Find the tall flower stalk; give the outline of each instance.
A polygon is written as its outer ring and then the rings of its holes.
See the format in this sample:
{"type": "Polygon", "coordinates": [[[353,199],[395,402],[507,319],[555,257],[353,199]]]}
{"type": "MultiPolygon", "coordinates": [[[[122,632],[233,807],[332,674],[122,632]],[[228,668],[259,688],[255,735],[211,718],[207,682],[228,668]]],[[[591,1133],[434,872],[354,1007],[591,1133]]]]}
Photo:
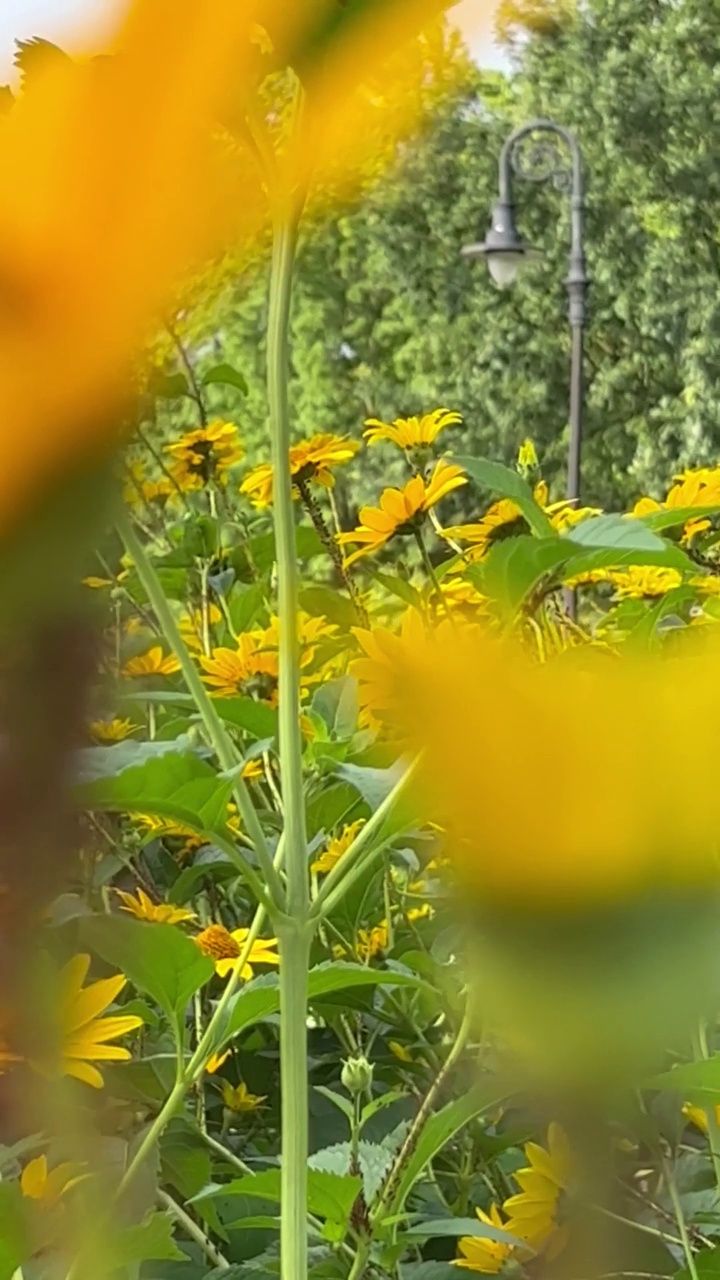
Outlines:
{"type": "MultiPolygon", "coordinates": [[[[307,1170],[308,1148],[307,1062],[307,1012],[309,955],[313,926],[309,919],[310,893],[302,761],[298,571],[290,457],[291,434],[288,395],[289,355],[289,321],[298,227],[304,201],[298,192],[289,192],[279,201],[274,221],[267,340],[267,378],[274,484],[273,513],[278,581],[279,655],[279,750],[284,819],[286,882],[285,912],[277,927],[280,955],[280,1036],[282,1139],[280,1247],[282,1280],[307,1280],[307,1170]]],[[[300,127],[301,89],[297,88],[293,131],[300,127]]]]}

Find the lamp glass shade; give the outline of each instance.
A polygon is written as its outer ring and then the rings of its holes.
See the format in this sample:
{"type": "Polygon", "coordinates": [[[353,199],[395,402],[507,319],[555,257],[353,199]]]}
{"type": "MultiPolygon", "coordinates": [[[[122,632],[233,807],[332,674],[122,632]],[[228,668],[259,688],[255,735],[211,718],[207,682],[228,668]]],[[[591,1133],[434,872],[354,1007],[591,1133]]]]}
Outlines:
{"type": "Polygon", "coordinates": [[[518,272],[522,266],[526,256],[525,252],[508,250],[510,251],[496,251],[487,254],[488,267],[492,278],[499,288],[507,288],[512,286],[516,279],[518,272]]]}

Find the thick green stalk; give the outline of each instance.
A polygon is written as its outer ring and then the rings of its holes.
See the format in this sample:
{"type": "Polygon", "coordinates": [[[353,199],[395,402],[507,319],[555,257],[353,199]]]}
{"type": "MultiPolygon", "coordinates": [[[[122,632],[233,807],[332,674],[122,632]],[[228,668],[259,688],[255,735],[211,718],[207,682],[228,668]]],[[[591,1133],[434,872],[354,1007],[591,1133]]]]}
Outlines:
{"type": "Polygon", "coordinates": [[[291,439],[288,400],[288,330],[299,205],[275,224],[268,322],[267,370],[273,459],[273,507],[278,577],[279,657],[279,727],[280,769],[284,822],[286,881],[286,919],[278,928],[280,956],[281,1018],[280,1026],[282,1125],[281,1202],[281,1280],[307,1280],[307,1170],[308,1146],[307,1063],[307,1008],[310,929],[308,924],[309,882],[302,763],[302,738],[300,724],[300,648],[298,630],[298,575],[294,510],[289,455],[291,439]]]}
{"type": "Polygon", "coordinates": [[[127,513],[123,511],[117,522],[118,531],[134,564],[143,587],[163,633],[179,662],[183,676],[201,717],[209,740],[214,748],[221,767],[236,774],[233,786],[233,794],[239,811],[251,840],[274,905],[280,909],[282,896],[282,885],[271,858],[262,828],[247,787],[240,774],[240,762],[233,744],[201,679],[169,607],[157,575],[141,541],[137,536],[127,513]]]}

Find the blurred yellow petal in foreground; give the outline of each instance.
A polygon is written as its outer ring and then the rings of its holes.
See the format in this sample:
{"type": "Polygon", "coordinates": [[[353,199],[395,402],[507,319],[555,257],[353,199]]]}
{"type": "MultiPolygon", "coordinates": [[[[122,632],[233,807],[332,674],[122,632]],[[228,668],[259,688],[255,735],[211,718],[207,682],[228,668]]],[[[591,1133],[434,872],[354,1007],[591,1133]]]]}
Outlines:
{"type": "MultiPolygon", "coordinates": [[[[384,60],[447,6],[442,0],[204,0],[135,0],[110,55],[75,64],[71,59],[48,59],[0,122],[0,418],[5,424],[4,465],[0,474],[0,531],[61,468],[111,444],[135,349],[162,316],[180,279],[217,247],[255,232],[273,199],[282,203],[296,182],[350,170],[364,144],[362,122],[370,104],[358,90],[361,82],[380,75],[384,60]],[[263,115],[258,89],[276,59],[294,66],[307,92],[305,125],[288,147],[269,190],[252,149],[243,141],[247,111],[263,115]],[[258,20],[268,37],[258,43],[258,20]]],[[[402,104],[413,97],[396,73],[387,80],[388,95],[402,104]]],[[[388,109],[395,137],[413,113],[388,109]]]]}
{"type": "Polygon", "coordinates": [[[232,85],[247,81],[249,61],[258,55],[247,34],[253,6],[224,0],[137,0],[110,56],[84,63],[50,60],[0,123],[0,417],[4,424],[4,463],[0,476],[0,524],[7,524],[32,491],[81,450],[112,441],[114,417],[126,391],[129,365],[135,347],[156,320],[178,278],[213,244],[220,230],[251,223],[258,208],[251,189],[233,209],[229,201],[231,166],[221,164],[215,122],[232,85]]]}
{"type": "Polygon", "coordinates": [[[426,754],[422,781],[434,796],[441,821],[453,832],[456,873],[487,899],[546,909],[624,899],[651,888],[720,883],[717,837],[720,826],[720,794],[715,781],[715,761],[720,731],[720,652],[716,646],[674,655],[614,658],[596,648],[579,647],[542,666],[515,645],[444,633],[442,644],[415,644],[398,676],[400,720],[426,754]]]}
{"type": "Polygon", "coordinates": [[[458,903],[466,922],[470,974],[484,1016],[528,1066],[536,1079],[590,1091],[642,1075],[676,1037],[685,1036],[719,996],[716,957],[720,909],[717,836],[720,825],[720,794],[715,779],[720,701],[718,646],[666,656],[612,656],[590,647],[578,647],[541,666],[515,645],[445,631],[442,642],[414,638],[396,672],[397,709],[400,725],[423,751],[419,794],[446,828],[459,888],[458,903]]]}

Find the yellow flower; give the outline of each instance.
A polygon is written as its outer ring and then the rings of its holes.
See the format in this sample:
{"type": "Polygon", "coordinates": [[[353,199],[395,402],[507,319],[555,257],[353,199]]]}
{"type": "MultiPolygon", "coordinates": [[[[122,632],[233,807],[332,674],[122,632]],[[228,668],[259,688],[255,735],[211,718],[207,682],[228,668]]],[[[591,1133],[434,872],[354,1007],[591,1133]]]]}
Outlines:
{"type": "MultiPolygon", "coordinates": [[[[223,978],[233,971],[250,932],[249,928],[239,928],[231,932],[222,925],[211,924],[195,937],[195,941],[202,951],[214,960],[216,973],[223,978]]],[[[278,965],[277,938],[266,939],[260,938],[253,942],[240,975],[245,980],[252,978],[254,971],[253,965],[278,965]]]]}
{"type": "Polygon", "coordinates": [[[115,892],[120,899],[122,904],[121,909],[133,915],[140,920],[159,923],[175,924],[196,918],[195,913],[168,903],[155,904],[139,886],[135,895],[116,889],[115,892]]]}
{"type": "MultiPolygon", "coordinates": [[[[188,648],[196,652],[203,652],[203,614],[201,609],[195,608],[182,614],[178,622],[179,629],[188,648]]],[[[209,628],[215,627],[222,622],[223,616],[221,610],[212,602],[208,607],[207,614],[207,620],[209,628]]]]}
{"type": "MultiPolygon", "coordinates": [[[[516,644],[444,632],[441,643],[421,636],[401,649],[396,674],[398,725],[424,753],[419,780],[424,805],[433,796],[437,819],[449,827],[456,870],[467,886],[516,906],[564,906],[637,895],[649,887],[716,884],[716,833],[720,820],[720,798],[714,776],[713,727],[720,712],[717,651],[709,642],[670,660],[659,653],[616,657],[586,645],[540,665],[516,644]],[[553,823],[544,822],[548,796],[555,793],[562,778],[563,803],[553,809],[553,823]],[[648,751],[648,743],[663,742],[663,752],[648,751]],[[542,746],[531,726],[542,725],[542,746]],[[522,779],[522,803],[518,804],[518,779],[522,779]]],[[[393,706],[385,687],[383,701],[393,706]]]]}
{"type": "Polygon", "coordinates": [[[612,571],[607,575],[615,588],[616,599],[639,598],[657,598],[682,585],[682,574],[676,569],[664,567],[635,565],[623,570],[612,571]]]}
{"type": "Polygon", "coordinates": [[[205,1071],[209,1074],[215,1074],[230,1056],[232,1050],[228,1049],[222,1052],[213,1053],[208,1060],[205,1067],[205,1071]]]}
{"type": "Polygon", "coordinates": [[[245,453],[239,443],[238,430],[234,424],[220,420],[215,420],[207,425],[185,432],[179,440],[164,447],[174,460],[173,477],[183,491],[201,488],[212,480],[225,485],[229,468],[241,460],[245,453]]]}
{"type": "Polygon", "coordinates": [[[182,839],[199,846],[206,842],[190,827],[166,818],[134,812],[130,812],[128,816],[142,828],[147,834],[157,838],[182,839]]]}
{"type": "Polygon", "coordinates": [[[255,781],[264,777],[264,771],[262,762],[257,759],[249,759],[243,766],[241,774],[242,778],[246,781],[255,781]]]}
{"type": "Polygon", "coordinates": [[[325,847],[322,853],[311,865],[311,870],[317,874],[327,874],[339,861],[354,840],[358,832],[365,825],[365,819],[360,819],[350,824],[344,826],[338,836],[332,838],[325,847]]]}
{"type": "MultiPolygon", "coordinates": [[[[682,1108],[683,1115],[702,1132],[707,1135],[708,1129],[707,1109],[689,1103],[685,1103],[682,1108]]],[[[716,1120],[720,1125],[720,1105],[715,1106],[715,1114],[716,1120]]]]}
{"type": "Polygon", "coordinates": [[[471,559],[480,559],[486,554],[492,544],[500,539],[527,532],[528,527],[521,510],[514,501],[507,497],[492,503],[480,520],[474,523],[446,528],[443,532],[445,537],[462,542],[467,542],[472,545],[471,559]]]}
{"type": "Polygon", "coordinates": [[[27,1198],[43,1201],[51,1204],[56,1203],[65,1192],[83,1177],[80,1164],[69,1162],[59,1163],[50,1172],[48,1168],[47,1157],[43,1154],[28,1162],[21,1174],[20,1183],[21,1193],[27,1198]]]}
{"type": "Polygon", "coordinates": [[[433,906],[430,903],[426,902],[419,906],[410,908],[406,913],[405,917],[408,923],[414,923],[426,919],[432,919],[435,913],[433,906]]]}
{"type": "Polygon", "coordinates": [[[556,1258],[567,1243],[568,1228],[560,1219],[562,1202],[570,1182],[572,1170],[572,1162],[566,1135],[559,1125],[552,1123],[548,1128],[548,1149],[533,1142],[527,1143],[524,1148],[529,1164],[512,1175],[523,1190],[505,1201],[503,1209],[509,1216],[507,1230],[529,1243],[534,1251],[543,1251],[548,1259],[556,1258]]]}
{"type": "Polygon", "coordinates": [[[262,633],[249,632],[239,635],[236,650],[223,647],[213,649],[210,658],[200,654],[199,660],[205,674],[203,678],[215,696],[232,697],[241,694],[258,697],[274,704],[277,699],[277,688],[279,668],[277,651],[262,647],[262,633]]]}
{"type": "Polygon", "coordinates": [[[387,921],[381,921],[379,925],[369,929],[362,928],[358,929],[355,949],[358,959],[364,962],[381,954],[387,949],[389,940],[389,931],[387,921]]]}
{"type": "Polygon", "coordinates": [[[462,577],[449,574],[440,581],[440,589],[444,599],[449,606],[460,609],[467,607],[478,609],[484,609],[487,604],[487,597],[481,594],[473,583],[462,577]]]}
{"type": "Polygon", "coordinates": [[[168,476],[164,476],[155,480],[144,481],[141,486],[142,496],[146,504],[164,505],[167,501],[177,496],[177,489],[168,476]]]}
{"type": "Polygon", "coordinates": [[[103,743],[121,742],[132,734],[139,726],[132,723],[129,718],[123,719],[116,717],[110,720],[96,720],[91,722],[89,727],[92,737],[97,741],[103,743]]]}
{"type": "MultiPolygon", "coordinates": [[[[352,460],[361,445],[345,436],[338,436],[330,434],[317,434],[306,440],[302,441],[290,447],[290,471],[296,483],[292,490],[296,499],[299,495],[298,484],[302,486],[312,483],[327,488],[334,487],[333,469],[352,460]]],[[[247,496],[256,508],[261,509],[271,504],[273,499],[273,463],[262,463],[251,470],[240,485],[240,491],[247,496]]]]}
{"type": "Polygon", "coordinates": [[[128,678],[136,678],[151,675],[168,675],[173,674],[180,670],[180,663],[174,654],[163,656],[162,647],[158,645],[153,647],[144,654],[131,659],[125,663],[122,669],[122,674],[128,678]]]}
{"type": "Polygon", "coordinates": [[[538,459],[536,449],[533,440],[528,437],[523,441],[518,452],[518,466],[522,471],[538,469],[538,459]]]}
{"type": "MultiPolygon", "coordinates": [[[[461,1237],[458,1243],[458,1248],[462,1256],[453,1260],[453,1265],[476,1272],[493,1275],[500,1273],[512,1256],[514,1248],[513,1244],[478,1236],[461,1237]]],[[[497,1206],[493,1204],[488,1215],[477,1207],[475,1211],[480,1223],[515,1234],[508,1223],[503,1221],[497,1206]]]]}
{"type": "Polygon", "coordinates": [[[230,1111],[240,1114],[254,1111],[260,1108],[262,1104],[266,1099],[267,1095],[255,1095],[249,1092],[244,1082],[233,1088],[228,1081],[222,1080],[221,1089],[224,1106],[230,1111]]]}
{"type": "Polygon", "coordinates": [[[93,1061],[127,1061],[132,1056],[127,1048],[107,1043],[142,1026],[142,1019],[136,1015],[100,1016],[115,999],[127,982],[123,974],[95,982],[83,988],[90,964],[90,955],[79,954],[72,958],[59,974],[59,992],[57,1004],[57,1052],[41,1062],[34,1064],[39,1071],[49,1077],[70,1075],[96,1088],[103,1087],[103,1077],[93,1061]]]}
{"type": "Polygon", "coordinates": [[[338,535],[338,541],[343,545],[350,543],[359,543],[363,544],[346,559],[348,565],[384,546],[393,536],[410,534],[419,529],[427,512],[451,491],[467,483],[461,467],[441,459],[436,463],[431,477],[426,481],[421,475],[413,476],[403,489],[388,488],[381,493],[379,508],[362,507],[359,514],[361,524],[353,531],[338,535]]]}
{"type": "Polygon", "coordinates": [[[408,1049],[399,1042],[391,1039],[388,1043],[388,1047],[394,1056],[400,1061],[406,1063],[412,1063],[414,1060],[408,1049]]]}
{"type": "Polygon", "coordinates": [[[432,444],[441,430],[461,422],[461,415],[457,412],[441,408],[419,417],[397,418],[390,425],[378,419],[370,418],[366,420],[363,434],[370,445],[383,441],[390,442],[405,450],[432,444]]]}

